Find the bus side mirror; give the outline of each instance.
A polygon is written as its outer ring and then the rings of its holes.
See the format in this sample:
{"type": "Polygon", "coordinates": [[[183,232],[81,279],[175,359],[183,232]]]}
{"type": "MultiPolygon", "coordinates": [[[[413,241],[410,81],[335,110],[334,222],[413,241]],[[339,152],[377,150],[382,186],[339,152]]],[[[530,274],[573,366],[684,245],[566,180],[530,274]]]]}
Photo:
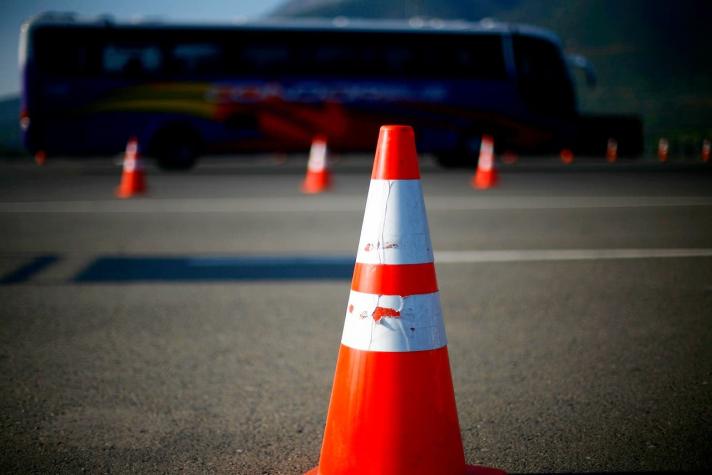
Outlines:
{"type": "Polygon", "coordinates": [[[592,64],[587,58],[581,55],[575,54],[567,54],[567,60],[568,64],[572,67],[583,71],[585,75],[587,85],[592,88],[596,86],[597,80],[596,74],[592,64]]]}

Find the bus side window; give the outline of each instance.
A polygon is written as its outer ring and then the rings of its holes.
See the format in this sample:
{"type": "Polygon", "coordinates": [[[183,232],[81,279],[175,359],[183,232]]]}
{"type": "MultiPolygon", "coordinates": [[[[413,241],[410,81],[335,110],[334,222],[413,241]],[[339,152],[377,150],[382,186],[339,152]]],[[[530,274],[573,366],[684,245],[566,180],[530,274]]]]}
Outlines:
{"type": "Polygon", "coordinates": [[[462,41],[465,50],[462,55],[460,63],[470,77],[499,81],[506,80],[507,76],[502,39],[501,35],[480,35],[473,38],[469,41],[462,41]]]}
{"type": "Polygon", "coordinates": [[[240,51],[239,62],[240,67],[244,69],[245,73],[272,76],[290,73],[290,48],[287,44],[281,43],[259,43],[255,42],[243,46],[240,51]]]}
{"type": "Polygon", "coordinates": [[[560,116],[575,113],[575,98],[573,88],[564,62],[559,49],[555,44],[544,39],[520,35],[513,35],[513,43],[519,90],[525,103],[533,112],[553,116],[560,116]]]}
{"type": "Polygon", "coordinates": [[[296,72],[307,75],[312,74],[335,75],[344,75],[355,73],[353,57],[357,51],[349,49],[349,45],[334,43],[331,44],[313,45],[306,44],[301,47],[299,55],[301,59],[301,67],[296,67],[296,72]]]}
{"type": "Polygon", "coordinates": [[[100,71],[98,57],[99,52],[96,44],[89,43],[83,40],[76,32],[53,29],[54,28],[40,28],[34,35],[34,41],[37,46],[37,67],[45,74],[63,77],[85,77],[97,75],[100,71]]]}
{"type": "Polygon", "coordinates": [[[464,37],[459,36],[443,37],[430,40],[422,47],[420,64],[422,69],[421,75],[430,75],[436,77],[446,77],[452,79],[483,80],[506,80],[506,70],[501,37],[497,35],[473,35],[464,37]]]}
{"type": "Polygon", "coordinates": [[[171,73],[182,75],[198,76],[202,75],[219,73],[224,68],[222,65],[223,52],[221,47],[217,44],[205,43],[187,43],[176,45],[173,49],[171,57],[170,68],[171,73]]]}
{"type": "Polygon", "coordinates": [[[407,77],[415,68],[413,64],[415,59],[415,55],[412,49],[410,49],[404,46],[394,45],[382,49],[382,54],[384,55],[383,66],[388,73],[394,76],[407,77]]]}
{"type": "Polygon", "coordinates": [[[159,46],[140,46],[108,44],[104,49],[102,57],[102,61],[103,69],[105,73],[133,78],[139,78],[149,75],[153,75],[160,71],[162,64],[161,52],[159,46]]]}

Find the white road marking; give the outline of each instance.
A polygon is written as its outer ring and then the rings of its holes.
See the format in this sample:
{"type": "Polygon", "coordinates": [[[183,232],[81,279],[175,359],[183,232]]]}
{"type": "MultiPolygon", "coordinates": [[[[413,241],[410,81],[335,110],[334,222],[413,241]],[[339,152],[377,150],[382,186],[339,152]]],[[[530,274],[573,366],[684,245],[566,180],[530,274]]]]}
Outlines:
{"type": "Polygon", "coordinates": [[[650,249],[553,249],[531,250],[447,251],[435,252],[435,264],[444,264],[483,263],[545,261],[588,260],[619,259],[664,258],[703,257],[712,257],[712,248],[687,248],[655,249],[650,249]]]}
{"type": "MultiPolygon", "coordinates": [[[[183,199],[145,198],[130,200],[101,200],[0,202],[0,213],[267,213],[318,212],[363,212],[365,207],[365,195],[324,195],[320,196],[267,197],[263,198],[205,198],[183,199]]],[[[677,207],[712,207],[712,197],[704,196],[613,196],[601,197],[567,196],[548,197],[534,196],[484,196],[478,193],[471,196],[425,196],[426,211],[466,211],[575,209],[677,207]]]]}

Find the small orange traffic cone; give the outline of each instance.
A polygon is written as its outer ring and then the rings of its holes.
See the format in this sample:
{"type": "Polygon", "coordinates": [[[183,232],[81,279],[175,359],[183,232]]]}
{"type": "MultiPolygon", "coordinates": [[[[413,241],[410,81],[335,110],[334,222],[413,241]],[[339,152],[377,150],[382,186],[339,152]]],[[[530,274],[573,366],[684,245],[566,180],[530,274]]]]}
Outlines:
{"type": "Polygon", "coordinates": [[[35,154],[34,156],[35,162],[38,166],[43,166],[45,165],[47,156],[45,151],[41,150],[38,150],[35,154]]]}
{"type": "Polygon", "coordinates": [[[574,155],[571,149],[562,149],[560,152],[560,159],[563,164],[569,165],[573,163],[574,159],[574,155]]]}
{"type": "Polygon", "coordinates": [[[657,152],[658,156],[660,162],[667,162],[669,154],[669,141],[665,138],[660,138],[658,144],[658,148],[657,152]]]}
{"type": "Polygon", "coordinates": [[[474,188],[481,189],[487,189],[495,186],[498,181],[498,175],[495,168],[494,159],[494,140],[492,136],[484,134],[481,139],[480,150],[477,169],[475,174],[472,179],[471,183],[474,188]]]}
{"type": "Polygon", "coordinates": [[[375,158],[337,363],[319,463],[308,475],[496,475],[504,474],[501,470],[466,465],[455,402],[446,338],[418,166],[413,130],[410,126],[395,125],[381,127],[375,158]]]}
{"type": "Polygon", "coordinates": [[[701,153],[701,157],[702,161],[706,163],[710,160],[710,156],[712,145],[709,139],[704,139],[702,143],[701,153]]]}
{"type": "Polygon", "coordinates": [[[511,151],[505,151],[503,155],[502,156],[502,161],[504,164],[511,165],[515,164],[518,160],[518,156],[515,152],[511,151]]]}
{"type": "Polygon", "coordinates": [[[606,158],[609,163],[613,163],[617,161],[618,155],[618,144],[617,140],[613,138],[609,138],[607,142],[606,158]]]}
{"type": "Polygon", "coordinates": [[[127,143],[123,164],[123,171],[121,181],[119,186],[116,190],[116,196],[120,198],[128,198],[140,194],[145,193],[146,187],[143,164],[140,155],[138,141],[135,137],[131,137],[127,143]]]}
{"type": "Polygon", "coordinates": [[[329,170],[328,157],[328,150],[325,136],[318,135],[313,139],[310,151],[308,162],[306,175],[301,188],[302,192],[309,194],[314,194],[322,192],[331,187],[331,175],[329,170]]]}

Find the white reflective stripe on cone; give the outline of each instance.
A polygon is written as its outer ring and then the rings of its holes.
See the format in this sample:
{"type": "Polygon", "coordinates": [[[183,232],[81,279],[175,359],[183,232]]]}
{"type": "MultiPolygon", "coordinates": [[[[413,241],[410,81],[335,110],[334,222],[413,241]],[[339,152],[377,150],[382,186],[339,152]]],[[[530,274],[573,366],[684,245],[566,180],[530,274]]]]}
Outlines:
{"type": "Polygon", "coordinates": [[[132,172],[137,170],[138,169],[138,165],[137,161],[134,157],[130,156],[129,156],[125,158],[124,163],[124,170],[127,172],[132,172]]]}
{"type": "Polygon", "coordinates": [[[386,180],[372,179],[369,189],[356,261],[361,263],[372,264],[412,264],[432,262],[433,256],[420,180],[386,180]]]}
{"type": "Polygon", "coordinates": [[[478,164],[479,168],[485,171],[490,171],[493,167],[493,144],[491,140],[483,138],[481,142],[480,150],[480,154],[478,164]]]}
{"type": "Polygon", "coordinates": [[[660,153],[667,153],[669,149],[669,143],[667,139],[663,138],[662,137],[659,141],[658,148],[660,153]]]}
{"type": "Polygon", "coordinates": [[[312,145],[308,162],[308,168],[313,171],[321,171],[326,168],[326,158],[327,152],[326,143],[319,141],[315,141],[312,145]]]}
{"type": "Polygon", "coordinates": [[[448,345],[442,315],[439,293],[420,294],[403,297],[362,293],[351,290],[341,343],[355,349],[370,351],[397,352],[419,351],[436,349],[448,345]]]}

